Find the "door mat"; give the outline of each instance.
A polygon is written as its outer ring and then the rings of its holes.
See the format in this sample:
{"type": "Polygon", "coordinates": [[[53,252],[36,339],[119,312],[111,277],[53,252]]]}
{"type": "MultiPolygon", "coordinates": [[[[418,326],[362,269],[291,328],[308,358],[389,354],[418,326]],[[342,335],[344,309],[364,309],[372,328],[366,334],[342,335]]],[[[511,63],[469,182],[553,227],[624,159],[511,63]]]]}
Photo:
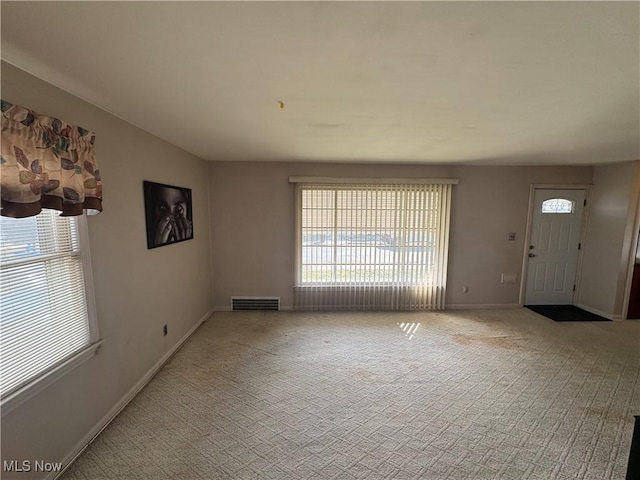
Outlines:
{"type": "Polygon", "coordinates": [[[581,309],[573,305],[525,305],[525,307],[539,314],[558,322],[587,321],[610,321],[610,320],[581,309]]]}

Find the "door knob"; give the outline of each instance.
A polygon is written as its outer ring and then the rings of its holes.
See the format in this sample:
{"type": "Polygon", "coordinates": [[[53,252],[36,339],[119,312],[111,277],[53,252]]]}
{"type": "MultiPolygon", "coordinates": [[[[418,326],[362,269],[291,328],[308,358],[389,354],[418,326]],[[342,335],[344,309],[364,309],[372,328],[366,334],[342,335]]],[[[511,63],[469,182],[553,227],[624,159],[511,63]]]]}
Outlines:
{"type": "Polygon", "coordinates": [[[528,257],[532,258],[536,256],[536,254],[530,253],[529,252],[528,257]]]}

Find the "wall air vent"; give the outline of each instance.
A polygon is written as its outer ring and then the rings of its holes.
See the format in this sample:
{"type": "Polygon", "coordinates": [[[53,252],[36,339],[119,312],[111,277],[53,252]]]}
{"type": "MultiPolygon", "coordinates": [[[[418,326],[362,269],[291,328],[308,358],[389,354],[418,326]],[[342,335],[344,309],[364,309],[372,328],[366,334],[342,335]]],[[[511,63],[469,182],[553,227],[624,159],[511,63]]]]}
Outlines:
{"type": "Polygon", "coordinates": [[[280,297],[247,297],[233,296],[231,299],[231,307],[232,311],[247,310],[263,310],[276,311],[280,310],[280,297]]]}

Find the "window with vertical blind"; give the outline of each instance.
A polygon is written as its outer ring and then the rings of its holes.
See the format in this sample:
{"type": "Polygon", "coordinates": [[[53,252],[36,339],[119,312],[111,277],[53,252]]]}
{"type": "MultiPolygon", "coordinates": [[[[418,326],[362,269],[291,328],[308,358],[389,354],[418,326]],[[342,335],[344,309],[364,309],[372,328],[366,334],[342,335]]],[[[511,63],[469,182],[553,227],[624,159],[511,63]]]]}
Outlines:
{"type": "Polygon", "coordinates": [[[97,344],[98,336],[91,296],[87,294],[87,288],[90,284],[88,253],[80,236],[86,235],[83,217],[61,217],[57,211],[44,210],[36,216],[21,218],[0,217],[0,366],[0,385],[3,407],[6,399],[20,392],[53,372],[59,373],[69,361],[97,344]]]}
{"type": "Polygon", "coordinates": [[[296,284],[294,290],[296,307],[300,309],[355,310],[379,309],[402,310],[443,308],[446,282],[451,191],[457,180],[406,180],[398,179],[378,180],[318,179],[293,177],[289,180],[296,185],[296,284]]]}

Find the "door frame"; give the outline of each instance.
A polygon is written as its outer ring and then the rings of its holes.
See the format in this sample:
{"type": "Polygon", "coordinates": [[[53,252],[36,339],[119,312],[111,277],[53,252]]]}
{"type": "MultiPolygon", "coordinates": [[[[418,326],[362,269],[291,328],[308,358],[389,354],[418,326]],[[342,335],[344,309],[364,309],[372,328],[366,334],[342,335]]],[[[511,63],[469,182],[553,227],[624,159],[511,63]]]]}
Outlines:
{"type": "Polygon", "coordinates": [[[635,200],[630,201],[630,208],[635,207],[635,214],[628,215],[627,222],[627,232],[630,226],[629,223],[633,220],[631,246],[628,257],[628,262],[626,282],[624,293],[622,309],[622,319],[628,319],[628,312],[634,269],[636,261],[636,254],[640,240],[640,191],[638,186],[640,185],[640,169],[636,168],[635,179],[635,185],[630,194],[635,200]]]}
{"type": "Polygon", "coordinates": [[[593,185],[589,184],[531,184],[530,187],[526,229],[524,238],[522,264],[520,279],[519,306],[525,306],[526,282],[527,282],[529,245],[531,244],[531,233],[532,233],[535,196],[537,190],[585,190],[585,196],[586,204],[583,210],[581,225],[580,238],[581,248],[578,252],[575,280],[576,289],[573,293],[572,302],[574,305],[579,293],[583,253],[585,245],[584,239],[589,216],[588,214],[591,202],[592,189],[593,185]]]}

